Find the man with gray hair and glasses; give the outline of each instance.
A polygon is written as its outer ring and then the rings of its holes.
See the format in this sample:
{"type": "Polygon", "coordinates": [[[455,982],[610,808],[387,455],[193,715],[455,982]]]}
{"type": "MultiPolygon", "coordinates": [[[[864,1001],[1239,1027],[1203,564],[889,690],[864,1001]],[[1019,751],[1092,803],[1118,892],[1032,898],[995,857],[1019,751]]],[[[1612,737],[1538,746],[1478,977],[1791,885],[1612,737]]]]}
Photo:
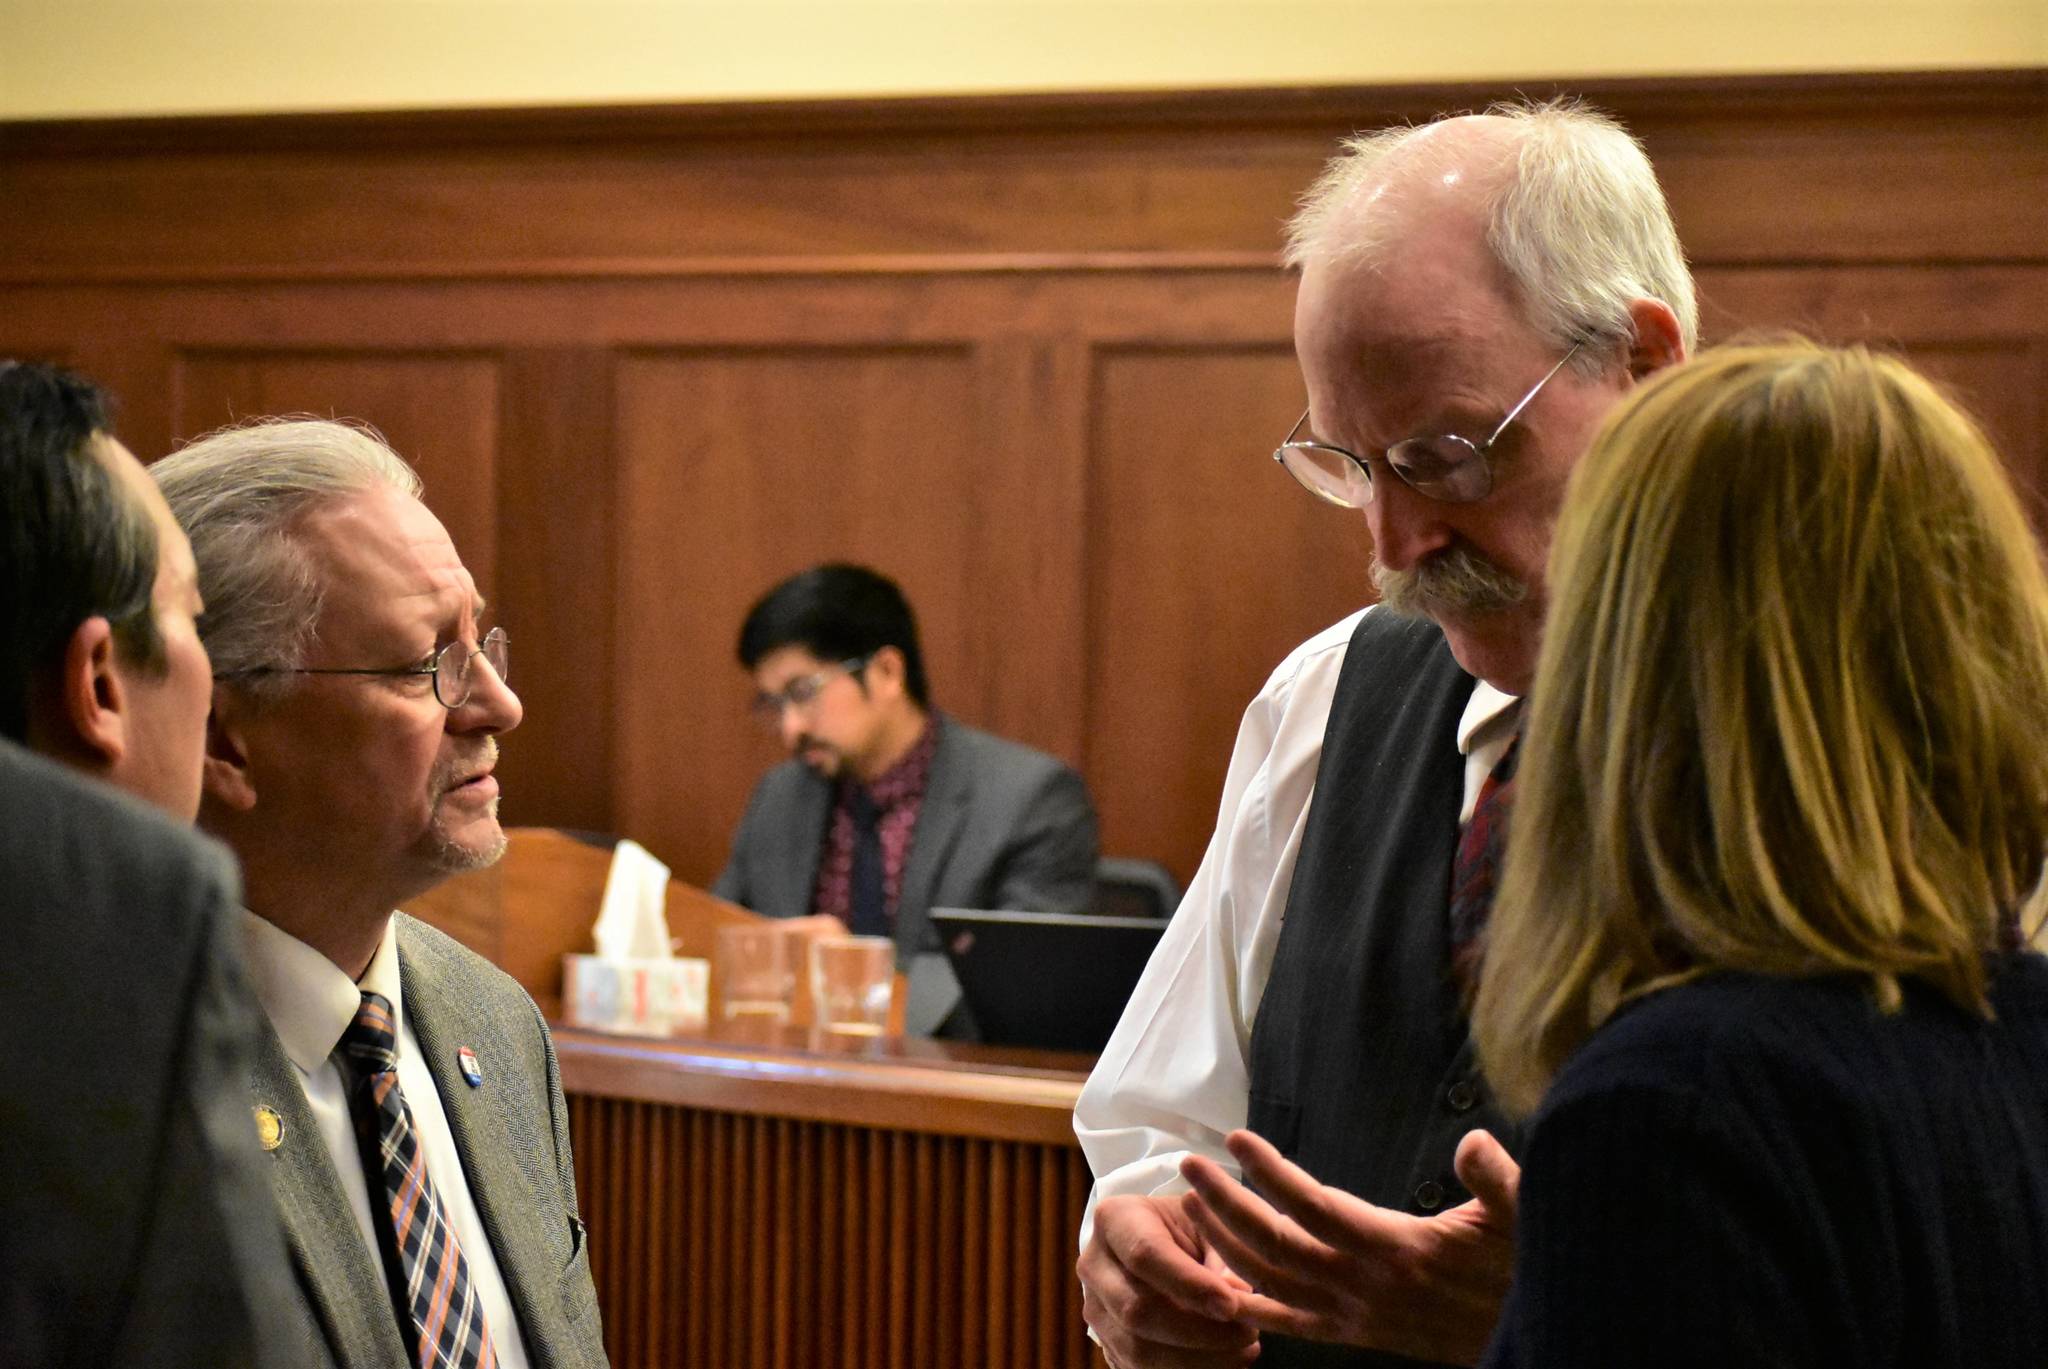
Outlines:
{"type": "Polygon", "coordinates": [[[370,430],[332,422],[279,419],[219,431],[151,469],[192,544],[206,609],[198,623],[215,675],[199,823],[241,858],[249,913],[243,928],[251,976],[272,1028],[249,1082],[297,1274],[303,1363],[342,1366],[584,1366],[604,1363],[555,1055],[541,1015],[509,976],[397,908],[451,874],[492,864],[506,845],[497,817],[496,738],[520,722],[504,629],[484,627],[485,603],[409,467],[370,430]]]}
{"type": "Polygon", "coordinates": [[[1274,456],[1315,498],[1363,513],[1382,602],[1309,639],[1283,662],[1245,714],[1209,852],[1076,1107],[1076,1128],[1096,1177],[1078,1268],[1090,1325],[1116,1366],[1472,1364],[1488,1343],[1511,1272],[1517,1141],[1475,1065],[1465,1020],[1512,791],[1513,737],[1540,643],[1548,537],[1567,479],[1605,413],[1636,380],[1687,355],[1697,330],[1693,289],[1659,184],[1639,145],[1612,119],[1562,103],[1506,108],[1352,139],[1308,193],[1290,227],[1287,263],[1300,272],[1294,333],[1309,404],[1274,456]]]}

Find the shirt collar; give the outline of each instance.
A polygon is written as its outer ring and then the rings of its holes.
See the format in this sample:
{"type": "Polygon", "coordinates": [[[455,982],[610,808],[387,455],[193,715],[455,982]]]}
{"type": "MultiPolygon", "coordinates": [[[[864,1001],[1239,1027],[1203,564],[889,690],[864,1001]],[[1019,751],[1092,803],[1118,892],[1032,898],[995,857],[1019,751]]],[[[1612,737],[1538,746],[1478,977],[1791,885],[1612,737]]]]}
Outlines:
{"type": "Polygon", "coordinates": [[[935,712],[927,716],[925,726],[918,739],[899,761],[865,787],[876,806],[885,810],[897,807],[915,797],[921,796],[926,788],[939,734],[938,716],[935,712]]]}
{"type": "Polygon", "coordinates": [[[1464,755],[1471,755],[1475,748],[1495,739],[1518,725],[1521,697],[1504,693],[1481,679],[1476,684],[1459,722],[1457,739],[1458,751],[1464,755]]]}
{"type": "Polygon", "coordinates": [[[403,1008],[394,919],[390,919],[361,982],[352,981],[327,956],[252,912],[244,911],[244,953],[256,994],[290,1060],[307,1074],[324,1066],[358,1012],[363,990],[378,992],[392,1003],[394,1036],[399,1034],[403,1008]]]}

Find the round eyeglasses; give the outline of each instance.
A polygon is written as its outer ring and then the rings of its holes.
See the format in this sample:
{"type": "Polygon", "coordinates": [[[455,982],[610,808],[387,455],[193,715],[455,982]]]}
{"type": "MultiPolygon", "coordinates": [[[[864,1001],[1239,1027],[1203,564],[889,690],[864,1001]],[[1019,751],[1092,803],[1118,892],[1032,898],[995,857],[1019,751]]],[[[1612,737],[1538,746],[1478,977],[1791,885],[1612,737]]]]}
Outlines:
{"type": "Polygon", "coordinates": [[[1489,454],[1499,438],[1584,344],[1577,343],[1519,400],[1486,438],[1478,443],[1454,433],[1414,437],[1395,443],[1380,458],[1367,458],[1333,444],[1295,437],[1310,416],[1306,409],[1272,456],[1309,492],[1334,506],[1361,509],[1373,502],[1373,461],[1382,462],[1407,485],[1427,498],[1448,503],[1472,503],[1484,498],[1492,491],[1493,477],[1489,454]]]}
{"type": "Polygon", "coordinates": [[[338,675],[397,678],[431,676],[435,697],[448,711],[462,708],[471,697],[475,676],[473,661],[480,656],[485,660],[501,684],[509,684],[509,636],[502,627],[491,629],[475,647],[458,640],[439,648],[428,660],[413,665],[379,668],[285,667],[252,667],[215,673],[216,679],[261,675],[338,675]]]}

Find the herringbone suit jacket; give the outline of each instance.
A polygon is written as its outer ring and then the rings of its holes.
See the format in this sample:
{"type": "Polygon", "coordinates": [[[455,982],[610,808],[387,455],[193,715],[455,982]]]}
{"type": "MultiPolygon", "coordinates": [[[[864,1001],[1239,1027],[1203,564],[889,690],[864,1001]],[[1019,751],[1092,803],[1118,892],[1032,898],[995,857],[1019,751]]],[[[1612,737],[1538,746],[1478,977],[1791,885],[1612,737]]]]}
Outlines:
{"type": "MultiPolygon", "coordinates": [[[[399,913],[397,931],[404,1008],[441,1098],[468,1183],[524,1333],[529,1360],[538,1369],[586,1369],[607,1364],[584,1231],[577,1206],[566,1110],[551,1039],[536,1006],[507,974],[426,924],[399,913]],[[472,1088],[461,1075],[456,1053],[466,1046],[482,1061],[483,1084],[472,1088]]],[[[273,1182],[298,1280],[292,1314],[299,1344],[295,1364],[336,1369],[397,1369],[407,1363],[404,1342],[384,1274],[368,1248],[311,1113],[298,1074],[273,1031],[249,1077],[252,1101],[276,1109],[284,1123],[284,1141],[271,1154],[273,1182]]]]}

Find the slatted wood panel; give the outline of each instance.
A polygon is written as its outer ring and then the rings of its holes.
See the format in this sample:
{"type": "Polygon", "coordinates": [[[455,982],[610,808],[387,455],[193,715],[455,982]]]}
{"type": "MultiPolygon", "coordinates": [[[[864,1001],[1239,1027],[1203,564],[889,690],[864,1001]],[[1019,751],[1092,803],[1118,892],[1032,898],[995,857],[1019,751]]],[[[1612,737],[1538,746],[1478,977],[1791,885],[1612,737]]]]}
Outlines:
{"type": "Polygon", "coordinates": [[[1091,1362],[1072,1265],[1089,1178],[1079,1150],[1063,1146],[705,1110],[649,1101],[571,1095],[570,1114],[579,1185],[609,1353],[618,1369],[711,1365],[750,1369],[917,1369],[937,1365],[1019,1369],[1082,1369],[1091,1362]]]}

